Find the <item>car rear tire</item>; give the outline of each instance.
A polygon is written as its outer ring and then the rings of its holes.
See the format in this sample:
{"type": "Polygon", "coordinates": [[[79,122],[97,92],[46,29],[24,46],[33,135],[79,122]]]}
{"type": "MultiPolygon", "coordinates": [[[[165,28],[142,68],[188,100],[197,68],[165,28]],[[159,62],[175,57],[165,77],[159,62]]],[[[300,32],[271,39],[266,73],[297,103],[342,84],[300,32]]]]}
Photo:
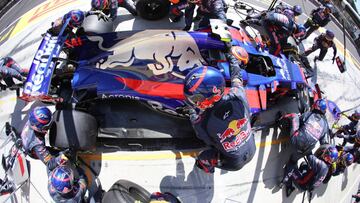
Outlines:
{"type": "Polygon", "coordinates": [[[53,116],[54,121],[50,129],[49,137],[50,145],[55,147],[62,148],[69,148],[79,150],[94,150],[96,146],[96,139],[98,132],[98,127],[96,119],[91,115],[84,112],[71,109],[56,110],[53,116]]]}
{"type": "Polygon", "coordinates": [[[157,20],[162,18],[169,14],[170,4],[169,0],[138,0],[136,4],[136,8],[139,15],[143,18],[149,20],[157,20]]]}
{"type": "Polygon", "coordinates": [[[109,191],[105,193],[103,197],[102,202],[110,203],[127,202],[137,202],[135,201],[144,202],[150,202],[150,193],[142,187],[132,182],[125,180],[118,180],[117,182],[113,184],[109,191]]]}

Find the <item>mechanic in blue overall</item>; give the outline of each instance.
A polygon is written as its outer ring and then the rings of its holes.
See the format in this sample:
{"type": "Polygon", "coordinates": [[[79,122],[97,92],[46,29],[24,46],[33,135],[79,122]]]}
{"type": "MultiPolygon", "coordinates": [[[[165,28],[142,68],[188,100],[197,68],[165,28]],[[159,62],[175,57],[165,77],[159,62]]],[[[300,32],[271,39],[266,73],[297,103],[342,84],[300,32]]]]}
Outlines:
{"type": "Polygon", "coordinates": [[[270,41],[269,52],[271,54],[276,55],[274,56],[279,56],[281,52],[283,47],[287,44],[287,40],[289,36],[293,33],[296,27],[293,20],[285,15],[274,12],[270,12],[265,16],[264,21],[264,25],[270,41]]]}
{"type": "Polygon", "coordinates": [[[333,5],[331,4],[326,4],[323,6],[318,8],[311,11],[311,17],[307,19],[307,20],[304,25],[307,30],[306,35],[300,40],[303,40],[310,36],[312,33],[320,27],[324,27],[331,21],[330,17],[330,13],[331,15],[333,9],[333,5]]]}
{"type": "Polygon", "coordinates": [[[63,202],[80,203],[85,202],[84,198],[87,188],[87,178],[82,168],[77,165],[75,169],[76,171],[75,175],[73,170],[70,166],[64,165],[60,165],[53,170],[49,173],[48,186],[48,190],[50,195],[55,202],[63,202]]]}
{"type": "Polygon", "coordinates": [[[323,160],[318,158],[314,155],[311,154],[306,156],[306,161],[303,161],[300,165],[300,167],[297,166],[297,162],[289,162],[286,166],[284,172],[284,177],[280,186],[285,185],[286,194],[287,198],[293,192],[295,188],[294,188],[293,184],[298,188],[303,191],[312,191],[314,188],[319,187],[325,178],[328,172],[329,168],[328,164],[323,160]]]}
{"type": "Polygon", "coordinates": [[[45,145],[45,136],[48,130],[52,120],[52,113],[47,107],[41,106],[43,107],[35,107],[29,114],[29,120],[25,125],[21,133],[22,143],[24,149],[27,154],[33,158],[39,159],[47,166],[48,170],[52,170],[59,165],[67,163],[68,159],[65,155],[61,153],[56,157],[53,156],[45,145]]]}
{"type": "MultiPolygon", "coordinates": [[[[255,153],[256,149],[254,137],[250,124],[250,114],[244,88],[242,86],[242,79],[240,66],[230,66],[231,74],[231,89],[225,93],[225,80],[223,74],[216,68],[206,66],[202,66],[194,69],[188,73],[184,81],[184,89],[185,101],[189,108],[189,117],[198,138],[211,148],[201,152],[196,159],[195,165],[207,173],[214,173],[215,167],[226,170],[233,171],[239,170],[252,159],[255,153]]],[[[237,63],[244,67],[248,61],[248,55],[245,49],[241,47],[232,47],[233,54],[240,59],[237,63]]]]}
{"type": "Polygon", "coordinates": [[[64,16],[57,19],[52,23],[52,27],[48,30],[49,33],[54,36],[58,36],[63,26],[67,21],[69,18],[70,20],[65,30],[64,34],[69,34],[71,38],[83,31],[80,29],[83,22],[86,14],[88,13],[80,10],[72,10],[65,14],[64,16]]]}
{"type": "Polygon", "coordinates": [[[360,117],[360,113],[357,111],[356,111],[350,116],[346,116],[346,118],[350,120],[350,123],[347,124],[340,127],[338,131],[334,134],[338,137],[341,138],[343,138],[343,144],[341,145],[345,146],[347,142],[353,144],[356,142],[356,138],[360,144],[360,137],[357,137],[358,136],[357,133],[360,136],[358,129],[358,126],[360,117]]]}
{"type": "Polygon", "coordinates": [[[328,172],[324,180],[323,179],[323,183],[328,183],[328,182],[332,176],[332,174],[336,171],[337,167],[337,163],[339,155],[339,153],[336,147],[332,145],[327,144],[321,146],[315,151],[314,155],[318,158],[326,162],[329,168],[328,172]]]}
{"type": "Polygon", "coordinates": [[[26,79],[27,72],[22,69],[21,68],[15,61],[13,58],[7,56],[0,59],[0,76],[3,81],[4,79],[4,81],[6,85],[4,85],[0,83],[0,88],[3,90],[7,89],[5,88],[7,87],[11,87],[16,84],[15,83],[13,80],[13,78],[14,78],[22,82],[24,82],[26,79]]]}
{"type": "Polygon", "coordinates": [[[296,163],[298,159],[304,156],[312,153],[312,151],[319,140],[321,145],[328,144],[329,142],[329,129],[327,120],[325,116],[327,105],[325,99],[317,99],[314,104],[311,111],[306,112],[301,115],[293,113],[284,115],[277,121],[281,130],[289,133],[290,137],[290,141],[295,147],[297,151],[290,156],[290,162],[296,163]]]}
{"type": "Polygon", "coordinates": [[[300,5],[295,5],[292,7],[288,5],[286,5],[282,3],[281,3],[275,7],[274,10],[277,13],[283,14],[287,16],[288,18],[293,20],[295,23],[296,21],[295,17],[300,16],[302,13],[302,9],[300,5]]]}
{"type": "Polygon", "coordinates": [[[91,3],[91,11],[101,11],[106,15],[112,20],[116,20],[115,19],[117,16],[117,11],[118,7],[124,7],[130,13],[134,16],[137,16],[137,12],[133,1],[131,0],[92,0],[91,3]]]}
{"type": "Polygon", "coordinates": [[[189,5],[186,7],[185,12],[185,28],[182,30],[186,31],[190,30],[193,20],[194,11],[196,6],[200,7],[197,11],[201,17],[198,28],[205,28],[210,26],[210,19],[219,19],[224,21],[225,22],[227,21],[225,9],[225,5],[223,0],[188,0],[189,5]]]}
{"type": "Polygon", "coordinates": [[[310,55],[310,54],[318,49],[320,49],[320,52],[318,57],[317,55],[314,59],[314,61],[318,60],[322,61],[327,53],[328,49],[328,48],[332,47],[333,49],[333,55],[332,62],[334,63],[337,52],[337,49],[335,44],[333,41],[335,36],[333,32],[330,30],[326,30],[326,32],[315,38],[312,47],[305,51],[304,54],[306,56],[310,55]]]}

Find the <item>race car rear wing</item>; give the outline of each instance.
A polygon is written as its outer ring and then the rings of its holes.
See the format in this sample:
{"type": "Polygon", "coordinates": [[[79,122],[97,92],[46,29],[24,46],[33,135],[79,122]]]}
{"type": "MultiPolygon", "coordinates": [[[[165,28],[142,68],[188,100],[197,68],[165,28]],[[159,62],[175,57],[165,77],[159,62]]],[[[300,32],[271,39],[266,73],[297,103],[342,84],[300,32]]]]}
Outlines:
{"type": "Polygon", "coordinates": [[[53,36],[49,33],[46,33],[36,53],[31,66],[29,72],[28,76],[24,84],[23,93],[20,98],[26,101],[42,100],[43,101],[50,101],[53,99],[48,94],[51,83],[52,76],[54,71],[56,62],[52,60],[59,56],[66,39],[67,35],[63,36],[64,31],[68,24],[70,19],[67,19],[62,28],[58,36],[53,36]]]}

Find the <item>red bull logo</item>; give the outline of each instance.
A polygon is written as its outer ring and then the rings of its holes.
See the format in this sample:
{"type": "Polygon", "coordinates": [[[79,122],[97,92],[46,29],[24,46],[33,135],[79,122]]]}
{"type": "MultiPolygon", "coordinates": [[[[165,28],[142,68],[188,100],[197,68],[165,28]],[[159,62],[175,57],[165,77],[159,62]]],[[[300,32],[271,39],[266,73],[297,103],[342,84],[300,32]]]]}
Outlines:
{"type": "Polygon", "coordinates": [[[233,136],[237,136],[240,132],[244,125],[247,123],[248,119],[246,118],[241,118],[243,119],[234,120],[229,123],[228,127],[221,135],[219,134],[220,141],[221,143],[228,138],[232,137],[233,136]]]}

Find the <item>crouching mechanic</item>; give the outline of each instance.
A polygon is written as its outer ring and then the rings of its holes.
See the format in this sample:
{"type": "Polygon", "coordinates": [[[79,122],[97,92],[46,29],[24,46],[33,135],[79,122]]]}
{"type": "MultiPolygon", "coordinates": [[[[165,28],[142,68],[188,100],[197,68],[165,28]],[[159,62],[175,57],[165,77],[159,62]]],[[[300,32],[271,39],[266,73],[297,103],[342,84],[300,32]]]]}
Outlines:
{"type": "MultiPolygon", "coordinates": [[[[208,173],[213,173],[215,167],[226,170],[233,171],[241,169],[247,163],[251,160],[254,155],[256,148],[253,134],[250,124],[250,113],[244,90],[242,86],[242,80],[240,66],[231,66],[231,88],[229,92],[225,94],[225,80],[223,74],[216,68],[206,66],[198,67],[189,72],[185,78],[184,91],[186,102],[190,106],[189,114],[194,130],[196,131],[197,137],[204,141],[211,148],[201,152],[196,160],[196,166],[208,173]]],[[[248,54],[242,47],[231,47],[232,51],[236,52],[238,58],[243,60],[237,62],[243,65],[247,64],[248,59],[248,54]]]]}
{"type": "Polygon", "coordinates": [[[50,172],[48,182],[48,190],[52,199],[56,202],[71,202],[78,203],[85,202],[84,198],[87,188],[87,179],[83,169],[77,166],[74,175],[74,170],[69,166],[62,165],[57,167],[52,171],[50,172]]]}
{"type": "Polygon", "coordinates": [[[322,160],[311,154],[306,156],[307,159],[306,163],[304,160],[300,165],[300,167],[298,167],[296,162],[287,164],[283,180],[281,186],[282,188],[282,184],[286,186],[286,196],[288,197],[293,192],[295,188],[294,189],[293,183],[298,188],[303,191],[311,191],[315,188],[321,185],[327,174],[330,167],[322,160]]]}
{"type": "Polygon", "coordinates": [[[23,147],[26,153],[32,157],[32,158],[39,159],[47,166],[48,170],[52,170],[59,165],[67,163],[68,159],[64,154],[60,153],[60,155],[56,157],[52,156],[49,151],[45,144],[45,136],[48,130],[52,120],[52,112],[46,107],[35,107],[29,114],[29,120],[25,125],[22,131],[21,135],[23,147]]]}
{"type": "Polygon", "coordinates": [[[328,144],[329,142],[329,134],[328,136],[329,129],[327,120],[325,116],[327,106],[326,101],[322,99],[318,99],[314,104],[311,111],[305,112],[301,116],[293,113],[282,116],[279,120],[280,128],[290,134],[290,141],[295,147],[297,151],[291,155],[290,161],[295,162],[300,158],[309,154],[310,154],[319,140],[321,145],[328,144]]]}

